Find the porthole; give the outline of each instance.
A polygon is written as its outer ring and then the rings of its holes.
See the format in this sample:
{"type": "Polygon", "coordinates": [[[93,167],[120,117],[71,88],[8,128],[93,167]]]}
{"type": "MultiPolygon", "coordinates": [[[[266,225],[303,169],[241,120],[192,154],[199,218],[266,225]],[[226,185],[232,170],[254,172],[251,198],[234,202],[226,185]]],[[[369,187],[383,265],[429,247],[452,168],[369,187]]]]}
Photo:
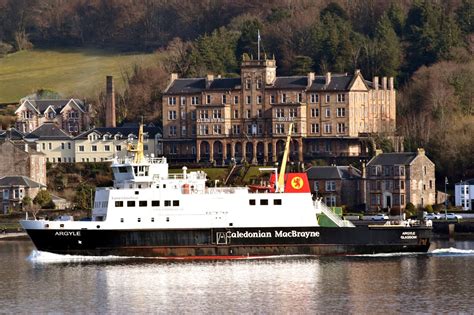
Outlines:
{"type": "Polygon", "coordinates": [[[121,217],[120,222],[123,223],[124,221],[123,217],[122,219],[121,217]]]}
{"type": "Polygon", "coordinates": [[[169,217],[166,217],[166,222],[169,222],[170,221],[169,217]]]}
{"type": "Polygon", "coordinates": [[[141,218],[137,218],[139,219],[136,221],[141,222],[141,218]]]}
{"type": "Polygon", "coordinates": [[[151,222],[154,222],[154,218],[151,218],[151,222]]]}
{"type": "Polygon", "coordinates": [[[100,227],[100,225],[95,226],[99,229],[100,227]]]}
{"type": "Polygon", "coordinates": [[[60,227],[63,228],[64,226],[64,224],[60,224],[60,227]]]}

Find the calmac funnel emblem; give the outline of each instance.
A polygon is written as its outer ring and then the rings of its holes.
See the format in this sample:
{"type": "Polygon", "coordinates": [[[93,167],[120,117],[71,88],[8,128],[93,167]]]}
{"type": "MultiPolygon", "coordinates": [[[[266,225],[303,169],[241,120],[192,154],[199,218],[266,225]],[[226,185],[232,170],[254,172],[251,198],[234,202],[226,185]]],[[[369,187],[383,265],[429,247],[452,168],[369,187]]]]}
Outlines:
{"type": "Polygon", "coordinates": [[[291,181],[291,185],[294,189],[298,190],[302,188],[304,183],[302,178],[298,176],[295,176],[291,181]]]}

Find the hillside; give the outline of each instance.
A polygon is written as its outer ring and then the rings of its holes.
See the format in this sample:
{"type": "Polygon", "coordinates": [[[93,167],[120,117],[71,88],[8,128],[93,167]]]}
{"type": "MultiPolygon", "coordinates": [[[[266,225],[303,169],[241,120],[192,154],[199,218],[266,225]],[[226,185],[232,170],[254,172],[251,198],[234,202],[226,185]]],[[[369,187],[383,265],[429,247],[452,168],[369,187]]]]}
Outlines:
{"type": "Polygon", "coordinates": [[[33,92],[40,88],[51,89],[65,96],[91,97],[104,88],[106,75],[114,75],[116,84],[116,88],[119,92],[124,86],[123,74],[130,71],[131,67],[135,64],[147,66],[153,64],[158,58],[156,54],[120,54],[103,50],[81,49],[62,49],[60,50],[39,50],[23,51],[12,54],[0,59],[0,102],[17,102],[20,98],[33,92]]]}

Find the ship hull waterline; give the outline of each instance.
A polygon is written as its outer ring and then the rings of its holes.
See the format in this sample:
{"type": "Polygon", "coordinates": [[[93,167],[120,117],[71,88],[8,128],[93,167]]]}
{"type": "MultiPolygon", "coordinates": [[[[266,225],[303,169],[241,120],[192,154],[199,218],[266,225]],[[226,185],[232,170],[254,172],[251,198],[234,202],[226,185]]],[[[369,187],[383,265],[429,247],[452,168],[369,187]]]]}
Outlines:
{"type": "Polygon", "coordinates": [[[408,252],[428,252],[430,244],[431,229],[424,227],[391,227],[375,226],[373,227],[336,227],[258,228],[236,228],[160,230],[152,229],[122,230],[104,230],[29,229],[27,232],[38,250],[59,254],[91,256],[159,257],[169,259],[237,259],[273,256],[326,255],[351,255],[408,252]]]}

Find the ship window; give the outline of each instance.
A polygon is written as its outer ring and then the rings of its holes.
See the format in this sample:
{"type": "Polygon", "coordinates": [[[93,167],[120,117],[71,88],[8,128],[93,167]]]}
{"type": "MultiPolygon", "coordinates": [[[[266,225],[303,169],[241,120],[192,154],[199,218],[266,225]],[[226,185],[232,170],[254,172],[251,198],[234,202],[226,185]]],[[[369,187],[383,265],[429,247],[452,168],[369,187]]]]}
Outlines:
{"type": "Polygon", "coordinates": [[[165,200],[164,205],[166,207],[172,206],[171,205],[171,200],[165,200]]]}
{"type": "Polygon", "coordinates": [[[60,224],[60,227],[63,228],[64,226],[64,224],[60,224]]]}
{"type": "Polygon", "coordinates": [[[135,201],[127,201],[127,207],[135,207],[135,201]]]}
{"type": "Polygon", "coordinates": [[[159,190],[160,186],[161,185],[156,185],[156,189],[157,187],[159,190]]]}
{"type": "Polygon", "coordinates": [[[124,166],[120,166],[122,167],[118,167],[119,174],[120,173],[127,173],[127,168],[124,166]]]}
{"type": "Polygon", "coordinates": [[[254,199],[250,199],[249,201],[249,205],[256,205],[256,200],[254,199]]]}
{"type": "Polygon", "coordinates": [[[45,224],[45,228],[49,228],[49,224],[45,224]]]}
{"type": "Polygon", "coordinates": [[[100,225],[95,226],[99,229],[100,227],[100,225]]]}
{"type": "Polygon", "coordinates": [[[158,200],[152,200],[152,207],[159,207],[160,205],[160,201],[158,200]]]}
{"type": "Polygon", "coordinates": [[[115,201],[115,207],[123,207],[123,201],[115,201]]]}
{"type": "Polygon", "coordinates": [[[166,188],[166,184],[163,184],[163,188],[166,188]]]}
{"type": "Polygon", "coordinates": [[[146,200],[142,200],[140,201],[139,202],[139,207],[146,207],[147,205],[147,201],[146,200]]]}
{"type": "Polygon", "coordinates": [[[135,191],[135,195],[138,195],[139,193],[139,191],[135,191]]]}
{"type": "Polygon", "coordinates": [[[154,218],[151,218],[151,222],[154,222],[154,218]]]}
{"type": "Polygon", "coordinates": [[[141,218],[138,218],[137,221],[140,222],[141,222],[141,218]]]}
{"type": "Polygon", "coordinates": [[[123,223],[124,221],[123,217],[122,219],[121,217],[120,222],[123,223]]]}
{"type": "Polygon", "coordinates": [[[173,205],[174,207],[178,207],[179,205],[179,200],[173,200],[173,205]]]}
{"type": "Polygon", "coordinates": [[[229,223],[229,226],[233,226],[233,223],[229,223]]]}
{"type": "Polygon", "coordinates": [[[268,200],[267,199],[264,199],[260,200],[260,205],[268,205],[268,200]]]}
{"type": "Polygon", "coordinates": [[[282,200],[280,199],[274,199],[273,204],[276,205],[282,205],[282,200]]]}
{"type": "Polygon", "coordinates": [[[169,217],[166,217],[166,222],[169,222],[169,217]]]}

